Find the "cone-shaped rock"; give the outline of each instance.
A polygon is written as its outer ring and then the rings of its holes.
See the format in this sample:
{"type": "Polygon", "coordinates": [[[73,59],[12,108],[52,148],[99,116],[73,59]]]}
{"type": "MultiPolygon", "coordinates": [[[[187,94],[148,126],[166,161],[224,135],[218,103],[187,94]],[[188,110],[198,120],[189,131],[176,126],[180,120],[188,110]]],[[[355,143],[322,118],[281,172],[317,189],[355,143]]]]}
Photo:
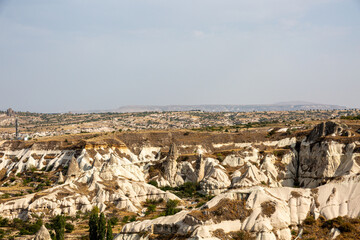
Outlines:
{"type": "Polygon", "coordinates": [[[100,169],[102,167],[102,163],[100,162],[99,158],[95,158],[94,162],[93,160],[92,168],[95,168],[93,167],[100,169]]]}
{"type": "Polygon", "coordinates": [[[61,183],[65,182],[64,181],[64,177],[61,171],[60,170],[58,181],[56,182],[61,183]]]}
{"type": "Polygon", "coordinates": [[[118,160],[112,153],[109,160],[109,165],[114,165],[118,164],[118,160]]]}
{"type": "Polygon", "coordinates": [[[51,240],[51,237],[47,229],[43,224],[38,232],[37,232],[35,237],[34,240],[51,240]]]}
{"type": "Polygon", "coordinates": [[[73,157],[70,162],[67,173],[67,177],[77,177],[79,175],[80,171],[80,170],[77,160],[73,157]]]}

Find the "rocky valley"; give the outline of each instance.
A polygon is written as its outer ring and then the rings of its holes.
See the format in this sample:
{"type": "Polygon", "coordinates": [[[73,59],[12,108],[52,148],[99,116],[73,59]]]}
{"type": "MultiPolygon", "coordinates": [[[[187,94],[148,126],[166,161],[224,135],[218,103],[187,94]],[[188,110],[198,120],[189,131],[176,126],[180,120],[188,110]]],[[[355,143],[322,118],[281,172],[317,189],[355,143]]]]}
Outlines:
{"type": "Polygon", "coordinates": [[[360,138],[358,121],[345,121],[336,120],[316,123],[309,128],[289,128],[285,126],[273,128],[249,128],[234,132],[217,132],[182,130],[123,132],[104,133],[100,134],[86,133],[43,138],[28,141],[16,140],[4,140],[0,142],[0,217],[8,223],[0,227],[3,239],[50,239],[51,231],[48,224],[38,229],[38,234],[19,232],[14,222],[33,223],[40,219],[44,225],[57,215],[65,215],[74,227],[65,234],[65,239],[88,239],[88,215],[95,207],[108,218],[118,219],[113,224],[113,237],[117,240],[158,239],[257,239],[261,240],[284,239],[360,239],[360,233],[360,138]]]}
{"type": "Polygon", "coordinates": [[[360,240],[360,104],[359,100],[360,78],[360,1],[330,0],[261,0],[209,0],[189,1],[179,0],[95,1],[73,0],[51,1],[42,0],[20,1],[0,0],[0,77],[1,89],[0,114],[0,240],[360,240]]]}

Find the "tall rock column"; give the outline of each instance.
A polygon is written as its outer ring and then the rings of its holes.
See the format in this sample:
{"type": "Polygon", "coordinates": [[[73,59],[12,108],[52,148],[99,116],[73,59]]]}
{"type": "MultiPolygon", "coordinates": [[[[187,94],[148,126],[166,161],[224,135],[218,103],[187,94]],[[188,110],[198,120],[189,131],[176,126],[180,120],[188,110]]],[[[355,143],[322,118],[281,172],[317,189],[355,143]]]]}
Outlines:
{"type": "Polygon", "coordinates": [[[177,148],[174,142],[171,146],[167,157],[163,164],[164,172],[164,176],[169,182],[171,186],[175,186],[176,184],[175,179],[177,172],[177,159],[179,156],[177,148]]]}
{"type": "Polygon", "coordinates": [[[204,178],[205,172],[205,162],[202,156],[202,154],[199,154],[199,156],[196,162],[196,168],[197,178],[197,182],[199,182],[204,178]]]}

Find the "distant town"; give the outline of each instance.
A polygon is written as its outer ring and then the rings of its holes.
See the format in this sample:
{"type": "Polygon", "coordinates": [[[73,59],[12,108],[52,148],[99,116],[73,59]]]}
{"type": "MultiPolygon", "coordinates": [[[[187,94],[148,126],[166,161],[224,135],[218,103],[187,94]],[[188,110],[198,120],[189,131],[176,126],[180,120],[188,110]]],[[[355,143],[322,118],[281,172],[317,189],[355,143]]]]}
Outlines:
{"type": "Polygon", "coordinates": [[[60,113],[52,114],[40,113],[18,112],[10,108],[8,110],[0,112],[0,139],[16,139],[16,121],[18,121],[18,134],[17,138],[25,140],[35,138],[49,136],[54,136],[68,134],[103,132],[126,131],[151,130],[185,129],[202,130],[235,131],[244,128],[273,123],[285,123],[290,126],[311,121],[321,121],[327,119],[335,119],[348,116],[356,116],[360,114],[360,110],[356,109],[334,110],[309,110],[287,111],[262,111],[240,112],[206,112],[198,110],[190,111],[148,112],[120,113],[113,112],[105,113],[60,113]]]}

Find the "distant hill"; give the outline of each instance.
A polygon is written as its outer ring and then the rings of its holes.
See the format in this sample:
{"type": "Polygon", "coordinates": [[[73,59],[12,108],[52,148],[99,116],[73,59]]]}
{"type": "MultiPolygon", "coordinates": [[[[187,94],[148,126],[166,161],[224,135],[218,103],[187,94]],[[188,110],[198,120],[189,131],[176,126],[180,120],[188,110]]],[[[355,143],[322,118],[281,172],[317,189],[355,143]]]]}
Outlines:
{"type": "Polygon", "coordinates": [[[84,111],[87,112],[94,112],[98,113],[105,112],[118,112],[122,113],[129,112],[146,112],[179,111],[194,111],[196,110],[208,112],[240,112],[263,111],[285,111],[308,110],[312,110],[316,109],[323,110],[346,109],[348,108],[345,106],[333,105],[312,103],[306,102],[283,102],[279,103],[272,104],[244,105],[166,105],[162,106],[148,105],[135,105],[123,106],[116,109],[108,110],[84,111]]]}

